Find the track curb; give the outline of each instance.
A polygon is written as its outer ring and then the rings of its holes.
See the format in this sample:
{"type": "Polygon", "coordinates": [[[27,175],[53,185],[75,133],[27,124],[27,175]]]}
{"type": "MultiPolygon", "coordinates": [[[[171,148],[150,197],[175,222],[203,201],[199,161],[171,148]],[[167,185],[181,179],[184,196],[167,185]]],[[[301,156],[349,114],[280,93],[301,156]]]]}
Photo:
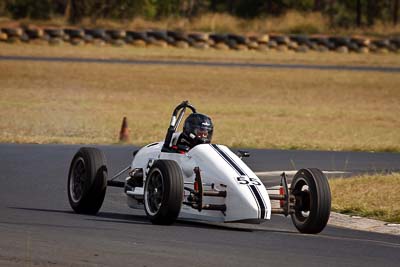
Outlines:
{"type": "Polygon", "coordinates": [[[359,230],[364,231],[384,234],[388,234],[400,236],[400,224],[392,224],[387,222],[356,216],[352,216],[335,212],[331,212],[330,218],[327,225],[333,226],[352,229],[353,230],[359,230]]]}

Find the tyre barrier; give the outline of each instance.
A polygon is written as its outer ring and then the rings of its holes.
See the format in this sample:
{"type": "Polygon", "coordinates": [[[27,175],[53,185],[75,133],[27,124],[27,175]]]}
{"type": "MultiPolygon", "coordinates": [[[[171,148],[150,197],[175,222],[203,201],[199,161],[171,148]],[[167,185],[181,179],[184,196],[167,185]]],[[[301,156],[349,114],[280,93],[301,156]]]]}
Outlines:
{"type": "Polygon", "coordinates": [[[76,38],[83,39],[83,38],[85,35],[85,33],[83,29],[64,29],[64,33],[66,34],[71,38],[76,38]]]}
{"type": "Polygon", "coordinates": [[[0,42],[6,42],[8,38],[8,35],[5,33],[1,31],[3,30],[0,30],[0,42]]]}
{"type": "Polygon", "coordinates": [[[209,39],[215,44],[219,43],[223,43],[227,44],[228,42],[228,40],[227,35],[223,34],[220,34],[214,33],[209,35],[209,39]]]}
{"type": "Polygon", "coordinates": [[[268,34],[261,34],[257,35],[251,35],[249,36],[249,40],[252,42],[256,42],[261,45],[263,45],[267,44],[270,40],[270,38],[268,34]]]}
{"type": "Polygon", "coordinates": [[[267,43],[268,47],[268,48],[275,49],[278,47],[278,43],[274,40],[271,40],[267,43]]]}
{"type": "Polygon", "coordinates": [[[165,46],[165,42],[168,46],[168,44],[173,45],[175,40],[170,36],[169,36],[167,31],[155,30],[151,30],[153,31],[148,31],[146,32],[149,37],[154,39],[155,40],[154,44],[164,44],[160,46],[165,46]]]}
{"type": "Polygon", "coordinates": [[[196,42],[203,43],[208,43],[209,37],[210,36],[206,33],[189,33],[188,36],[190,38],[196,42]]]}
{"type": "Polygon", "coordinates": [[[275,42],[279,45],[277,46],[283,45],[287,46],[290,42],[290,37],[285,35],[270,35],[270,40],[276,41],[275,42]]]}
{"type": "Polygon", "coordinates": [[[44,33],[50,37],[53,38],[60,38],[64,37],[64,33],[65,34],[63,29],[47,28],[48,29],[44,29],[44,33]]]}
{"type": "Polygon", "coordinates": [[[118,30],[112,29],[114,30],[106,30],[106,34],[110,37],[115,40],[123,40],[126,36],[126,31],[124,30],[118,30]]]}
{"type": "Polygon", "coordinates": [[[107,35],[105,30],[103,29],[84,29],[85,35],[91,36],[95,39],[106,39],[107,35]]]}
{"type": "Polygon", "coordinates": [[[24,33],[27,35],[30,40],[40,39],[44,36],[44,32],[43,29],[35,28],[26,28],[25,30],[24,28],[24,33]]]}
{"type": "Polygon", "coordinates": [[[233,41],[238,45],[247,45],[249,43],[249,39],[245,36],[234,34],[228,34],[227,36],[228,40],[232,40],[233,41]]]}
{"type": "Polygon", "coordinates": [[[398,48],[400,48],[400,36],[396,37],[392,37],[390,40],[391,44],[398,48]]]}
{"type": "Polygon", "coordinates": [[[183,41],[187,43],[192,43],[195,41],[191,38],[185,33],[181,31],[168,31],[166,32],[168,37],[172,38],[173,41],[183,41]]]}
{"type": "Polygon", "coordinates": [[[289,45],[295,43],[298,45],[305,45],[309,47],[311,47],[313,46],[313,42],[308,36],[304,35],[290,35],[289,38],[290,38],[290,42],[289,45]]]}
{"type": "Polygon", "coordinates": [[[226,34],[197,32],[187,33],[182,31],[162,30],[157,29],[142,31],[114,29],[82,28],[40,28],[36,27],[14,28],[0,28],[0,42],[15,43],[22,42],[40,44],[47,43],[51,45],[60,45],[67,43],[77,46],[82,46],[88,44],[98,46],[110,45],[118,47],[129,45],[137,47],[175,47],[185,49],[191,47],[197,49],[206,49],[213,48],[219,50],[235,50],[240,51],[253,50],[262,52],[272,50],[283,52],[288,51],[293,51],[303,53],[310,51],[324,52],[331,51],[342,53],[387,53],[391,52],[400,53],[400,36],[394,36],[386,38],[376,39],[372,39],[362,36],[337,36],[315,35],[293,34],[288,35],[280,34],[261,34],[243,35],[231,33],[226,34]]]}
{"type": "Polygon", "coordinates": [[[17,38],[22,36],[24,32],[22,28],[3,28],[1,29],[3,33],[6,33],[8,37],[17,37],[17,38]]]}
{"type": "Polygon", "coordinates": [[[320,46],[326,47],[329,50],[334,50],[335,48],[335,44],[329,40],[329,37],[325,36],[312,36],[311,38],[310,36],[310,41],[316,43],[320,46]]]}
{"type": "Polygon", "coordinates": [[[295,51],[301,53],[305,53],[309,51],[309,47],[306,45],[301,45],[297,47],[295,51]]]}

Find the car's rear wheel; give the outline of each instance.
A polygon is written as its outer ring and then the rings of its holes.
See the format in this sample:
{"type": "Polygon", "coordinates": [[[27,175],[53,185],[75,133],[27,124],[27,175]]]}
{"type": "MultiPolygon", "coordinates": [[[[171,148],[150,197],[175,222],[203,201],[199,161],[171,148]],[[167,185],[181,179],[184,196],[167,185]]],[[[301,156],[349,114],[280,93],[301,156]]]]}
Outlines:
{"type": "Polygon", "coordinates": [[[291,216],[295,227],[302,233],[315,234],[321,232],[325,227],[329,219],[331,207],[331,195],[327,177],[318,169],[302,169],[297,172],[292,181],[291,186],[291,192],[295,197],[295,211],[291,216]]]}
{"type": "Polygon", "coordinates": [[[95,148],[83,147],[75,154],[70,166],[68,178],[68,189],[67,187],[69,202],[75,212],[85,214],[97,214],[104,200],[107,184],[107,171],[105,157],[101,151],[95,148]]]}
{"type": "Polygon", "coordinates": [[[183,179],[182,172],[179,166],[175,161],[169,160],[156,160],[153,164],[146,178],[144,193],[144,205],[147,216],[153,224],[161,224],[166,225],[171,224],[175,221],[179,214],[182,203],[183,195],[183,179]]]}

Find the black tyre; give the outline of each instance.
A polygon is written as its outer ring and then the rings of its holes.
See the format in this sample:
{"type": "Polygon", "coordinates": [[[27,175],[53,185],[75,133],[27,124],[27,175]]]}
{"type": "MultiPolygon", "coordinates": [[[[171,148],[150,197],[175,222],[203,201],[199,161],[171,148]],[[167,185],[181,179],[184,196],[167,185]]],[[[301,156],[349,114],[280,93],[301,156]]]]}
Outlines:
{"type": "Polygon", "coordinates": [[[352,51],[358,51],[360,46],[356,43],[352,42],[350,44],[349,42],[348,48],[352,51]]]}
{"type": "Polygon", "coordinates": [[[396,46],[398,48],[400,48],[400,36],[396,36],[398,37],[392,37],[390,40],[390,42],[396,46]]]}
{"type": "Polygon", "coordinates": [[[69,201],[71,206],[75,212],[85,214],[97,214],[103,202],[105,196],[107,183],[107,171],[105,157],[101,151],[95,148],[83,147],[75,154],[71,163],[68,178],[68,189],[67,187],[69,201]]]}
{"type": "Polygon", "coordinates": [[[311,47],[310,42],[311,44],[310,38],[306,35],[301,35],[293,34],[295,35],[290,35],[289,37],[291,41],[295,41],[296,42],[300,45],[306,45],[310,47],[311,47]]]}
{"type": "Polygon", "coordinates": [[[209,39],[209,35],[205,33],[191,33],[187,36],[196,42],[207,42],[209,39]]]}
{"type": "Polygon", "coordinates": [[[62,29],[48,28],[49,29],[44,29],[44,32],[48,35],[53,38],[62,38],[65,34],[63,30],[62,29]]]}
{"type": "Polygon", "coordinates": [[[284,35],[271,35],[270,38],[270,40],[276,41],[278,45],[288,45],[290,42],[290,38],[288,36],[284,35]]]}
{"type": "Polygon", "coordinates": [[[103,29],[86,29],[84,30],[86,35],[89,35],[94,37],[92,38],[104,39],[106,36],[106,31],[103,29]]]}
{"type": "Polygon", "coordinates": [[[351,40],[352,43],[356,43],[359,47],[368,46],[370,44],[370,40],[369,38],[359,37],[352,37],[351,40]]]}
{"type": "Polygon", "coordinates": [[[183,41],[188,43],[192,41],[193,40],[190,40],[187,34],[181,31],[167,31],[167,35],[172,38],[175,42],[178,41],[183,41]]]}
{"type": "Polygon", "coordinates": [[[20,28],[3,28],[2,31],[8,35],[10,37],[21,37],[23,33],[23,30],[20,28]]]}
{"type": "Polygon", "coordinates": [[[146,178],[144,193],[144,205],[147,216],[153,224],[157,224],[168,225],[173,223],[178,216],[181,208],[183,196],[183,178],[181,169],[175,161],[169,160],[159,160],[154,162],[146,178]]]}
{"type": "Polygon", "coordinates": [[[315,42],[311,42],[311,40],[308,44],[308,47],[313,50],[318,50],[319,45],[315,42]]]}
{"type": "Polygon", "coordinates": [[[246,45],[249,41],[247,37],[241,35],[233,34],[228,34],[228,36],[227,36],[229,40],[234,40],[237,44],[246,45]]]}
{"type": "Polygon", "coordinates": [[[373,44],[379,48],[389,48],[390,44],[390,40],[386,39],[381,39],[383,40],[376,40],[372,41],[372,45],[373,44]]]}
{"type": "Polygon", "coordinates": [[[85,35],[85,33],[83,29],[64,29],[65,34],[69,35],[70,38],[83,38],[85,35]]]}
{"type": "Polygon", "coordinates": [[[218,34],[214,33],[214,34],[209,35],[209,39],[213,40],[216,43],[227,43],[228,41],[227,35],[223,34],[218,34]]]}
{"type": "Polygon", "coordinates": [[[320,37],[314,37],[310,38],[310,41],[315,42],[320,45],[324,46],[331,50],[335,48],[335,44],[333,42],[329,41],[330,40],[326,37],[318,36],[320,37]]]}
{"type": "Polygon", "coordinates": [[[271,48],[276,48],[278,45],[276,41],[272,40],[270,40],[267,44],[268,47],[271,48]]]}
{"type": "Polygon", "coordinates": [[[122,30],[107,30],[106,33],[113,39],[122,39],[126,37],[126,31],[122,30]]]}
{"type": "Polygon", "coordinates": [[[86,43],[93,43],[94,41],[94,37],[90,35],[85,35],[83,38],[83,39],[85,42],[86,43]]]}
{"type": "Polygon", "coordinates": [[[41,29],[35,28],[31,29],[27,28],[26,30],[25,28],[25,34],[31,39],[37,39],[43,37],[44,33],[45,32],[41,29]]]}
{"type": "Polygon", "coordinates": [[[228,39],[227,43],[226,43],[229,47],[229,48],[233,49],[237,49],[238,43],[233,39],[228,39]]]}
{"type": "Polygon", "coordinates": [[[169,43],[173,43],[174,41],[174,39],[168,36],[168,35],[166,31],[161,31],[154,30],[150,31],[147,31],[146,33],[148,37],[151,37],[157,40],[165,41],[165,42],[169,43]]]}
{"type": "Polygon", "coordinates": [[[327,177],[318,169],[302,169],[297,172],[292,181],[291,186],[291,192],[295,197],[296,201],[295,208],[295,212],[291,215],[294,225],[301,233],[314,234],[321,232],[325,227],[329,219],[331,207],[331,195],[327,177]]]}
{"type": "Polygon", "coordinates": [[[29,43],[30,39],[28,35],[24,33],[20,38],[21,41],[27,43],[29,43]]]}
{"type": "Polygon", "coordinates": [[[128,31],[126,32],[127,36],[128,36],[132,37],[134,40],[138,39],[142,40],[146,40],[148,37],[147,38],[147,34],[146,32],[132,31],[128,31]]]}

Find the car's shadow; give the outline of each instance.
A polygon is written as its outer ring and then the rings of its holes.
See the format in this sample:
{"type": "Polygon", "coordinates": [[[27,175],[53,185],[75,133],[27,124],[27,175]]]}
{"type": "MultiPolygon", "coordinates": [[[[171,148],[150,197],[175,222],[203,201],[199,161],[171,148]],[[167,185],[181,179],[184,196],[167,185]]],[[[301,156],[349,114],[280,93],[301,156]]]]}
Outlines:
{"type": "MultiPolygon", "coordinates": [[[[93,221],[101,223],[110,223],[133,224],[145,224],[152,225],[145,215],[126,214],[122,213],[112,212],[100,212],[96,215],[84,215],[76,214],[73,210],[50,209],[38,208],[16,207],[7,207],[11,209],[31,211],[41,212],[56,213],[83,216],[85,220],[93,221]]],[[[257,231],[281,233],[299,234],[295,231],[290,231],[282,229],[277,229],[261,227],[253,228],[255,227],[249,227],[245,224],[217,223],[202,221],[193,221],[183,220],[179,219],[172,225],[180,227],[187,227],[200,228],[221,230],[228,231],[250,232],[257,231]]]]}
{"type": "Polygon", "coordinates": [[[122,222],[138,224],[148,224],[149,222],[145,217],[140,215],[126,214],[110,212],[99,212],[97,215],[78,214],[72,210],[50,209],[38,208],[16,207],[7,207],[13,209],[31,211],[43,212],[54,213],[67,214],[79,216],[84,216],[85,221],[86,220],[99,221],[122,222]]]}

